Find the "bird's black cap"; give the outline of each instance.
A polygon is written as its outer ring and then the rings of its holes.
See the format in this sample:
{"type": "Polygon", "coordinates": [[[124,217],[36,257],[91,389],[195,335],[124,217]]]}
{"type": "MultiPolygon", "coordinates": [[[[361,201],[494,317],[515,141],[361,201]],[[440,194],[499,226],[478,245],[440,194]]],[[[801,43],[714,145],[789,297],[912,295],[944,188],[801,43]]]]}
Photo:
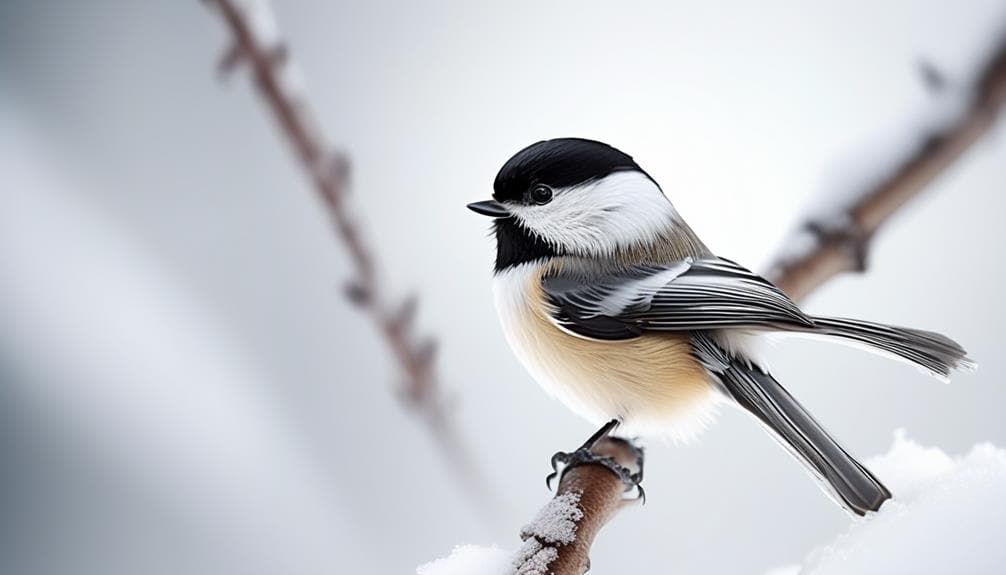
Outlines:
{"type": "Polygon", "coordinates": [[[519,202],[524,200],[527,191],[536,184],[544,184],[554,188],[562,188],[585,183],[605,177],[616,171],[637,171],[646,174],[630,156],[607,144],[593,140],[577,138],[559,138],[536,142],[518,152],[506,162],[497,175],[494,184],[493,198],[501,202],[506,201],[519,202]]]}

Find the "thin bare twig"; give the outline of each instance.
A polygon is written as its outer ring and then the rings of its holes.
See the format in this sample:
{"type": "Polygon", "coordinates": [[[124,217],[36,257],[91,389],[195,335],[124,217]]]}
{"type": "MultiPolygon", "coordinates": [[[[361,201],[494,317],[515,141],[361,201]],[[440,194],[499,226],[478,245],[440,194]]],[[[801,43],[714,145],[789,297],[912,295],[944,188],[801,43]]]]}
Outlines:
{"type": "MultiPolygon", "coordinates": [[[[567,469],[561,478],[555,497],[543,507],[534,521],[523,528],[521,533],[524,543],[513,563],[512,570],[513,575],[582,575],[590,566],[589,553],[594,540],[601,528],[624,506],[636,502],[624,498],[623,480],[607,467],[596,463],[587,463],[567,469]]],[[[596,454],[609,457],[632,473],[638,473],[643,462],[643,450],[626,440],[609,437],[598,442],[592,450],[596,454]]]]}
{"type": "Polygon", "coordinates": [[[966,111],[955,123],[936,133],[928,135],[909,156],[875,187],[865,190],[842,212],[803,224],[798,233],[810,235],[809,248],[795,253],[786,247],[770,266],[766,276],[795,300],[801,299],[829,279],[843,272],[865,270],[868,244],[879,228],[909,201],[918,195],[937,177],[957,160],[993,126],[1006,100],[1006,38],[974,82],[970,104],[966,111]]]}
{"type": "Polygon", "coordinates": [[[455,429],[440,387],[434,363],[436,345],[433,338],[416,336],[412,325],[417,301],[414,295],[397,304],[388,301],[380,286],[375,258],[348,206],[350,184],[348,156],[329,147],[298,85],[292,81],[287,48],[279,38],[267,4],[257,0],[204,0],[217,8],[232,35],[232,43],[218,63],[218,71],[224,76],[242,64],[248,67],[259,93],[270,109],[301,165],[326,207],[335,231],[345,248],[354,268],[353,278],[346,286],[346,296],[372,319],[404,374],[403,394],[406,404],[418,411],[468,491],[477,497],[484,510],[495,512],[494,500],[483,477],[455,429]]]}

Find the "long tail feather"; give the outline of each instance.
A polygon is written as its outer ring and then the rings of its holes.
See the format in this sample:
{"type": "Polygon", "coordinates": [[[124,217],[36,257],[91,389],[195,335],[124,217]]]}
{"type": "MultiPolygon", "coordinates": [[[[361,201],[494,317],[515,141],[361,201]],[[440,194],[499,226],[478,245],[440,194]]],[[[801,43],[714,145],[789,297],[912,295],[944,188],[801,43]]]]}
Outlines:
{"type": "Polygon", "coordinates": [[[824,317],[812,317],[815,324],[812,333],[836,337],[866,345],[873,349],[895,356],[916,365],[941,378],[946,379],[954,369],[974,370],[976,363],[966,356],[966,352],[958,343],[943,335],[929,331],[893,326],[858,320],[824,317]]]}
{"type": "Polygon", "coordinates": [[[724,393],[738,405],[758,419],[771,433],[819,482],[826,492],[845,508],[858,515],[877,510],[892,495],[884,485],[841,447],[831,435],[770,375],[727,352],[710,337],[700,333],[692,338],[696,356],[718,379],[724,393]]]}
{"type": "Polygon", "coordinates": [[[843,449],[831,435],[772,377],[755,369],[746,371],[740,381],[735,380],[726,386],[737,403],[756,417],[791,454],[805,465],[810,473],[818,479],[827,492],[843,506],[858,515],[877,510],[891,495],[890,491],[871,473],[843,449]]]}

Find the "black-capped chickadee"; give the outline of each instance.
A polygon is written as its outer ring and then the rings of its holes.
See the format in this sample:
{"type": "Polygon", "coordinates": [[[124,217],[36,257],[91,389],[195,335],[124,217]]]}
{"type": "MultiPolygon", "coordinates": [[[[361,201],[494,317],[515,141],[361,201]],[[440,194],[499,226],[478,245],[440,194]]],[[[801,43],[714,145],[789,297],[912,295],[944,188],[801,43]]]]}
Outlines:
{"type": "Polygon", "coordinates": [[[686,224],[656,182],[626,154],[606,144],[585,139],[565,138],[538,142],[518,152],[498,171],[492,200],[469,204],[471,210],[493,218],[497,248],[494,284],[496,304],[508,343],[526,368],[546,390],[593,424],[605,424],[592,440],[622,425],[633,433],[688,437],[708,420],[718,399],[725,398],[755,416],[821,483],[840,504],[858,515],[878,509],[891,492],[841,447],[766,370],[753,345],[768,332],[791,332],[821,335],[859,344],[907,361],[938,377],[947,378],[952,369],[974,367],[959,344],[937,333],[855,320],[807,315],[773,284],[734,262],[715,256],[686,224]]]}

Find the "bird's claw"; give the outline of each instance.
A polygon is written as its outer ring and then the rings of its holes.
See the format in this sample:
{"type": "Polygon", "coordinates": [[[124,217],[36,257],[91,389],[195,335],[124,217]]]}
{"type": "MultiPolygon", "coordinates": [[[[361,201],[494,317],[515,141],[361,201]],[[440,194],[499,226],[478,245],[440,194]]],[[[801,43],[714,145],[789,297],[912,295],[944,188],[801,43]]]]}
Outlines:
{"type": "Polygon", "coordinates": [[[645,503],[645,493],[641,485],[643,476],[641,459],[638,463],[639,472],[633,473],[617,462],[612,457],[595,454],[590,448],[584,446],[571,453],[561,451],[554,454],[551,459],[552,472],[546,478],[546,485],[551,490],[553,480],[557,477],[561,478],[566,472],[578,466],[589,464],[597,464],[606,468],[616,475],[622,482],[626,492],[636,489],[636,498],[645,503]]]}
{"type": "Polygon", "coordinates": [[[551,482],[559,475],[561,463],[563,472],[568,466],[570,459],[570,453],[560,451],[553,454],[550,461],[552,472],[547,475],[546,480],[546,485],[549,490],[552,490],[551,482]]]}

